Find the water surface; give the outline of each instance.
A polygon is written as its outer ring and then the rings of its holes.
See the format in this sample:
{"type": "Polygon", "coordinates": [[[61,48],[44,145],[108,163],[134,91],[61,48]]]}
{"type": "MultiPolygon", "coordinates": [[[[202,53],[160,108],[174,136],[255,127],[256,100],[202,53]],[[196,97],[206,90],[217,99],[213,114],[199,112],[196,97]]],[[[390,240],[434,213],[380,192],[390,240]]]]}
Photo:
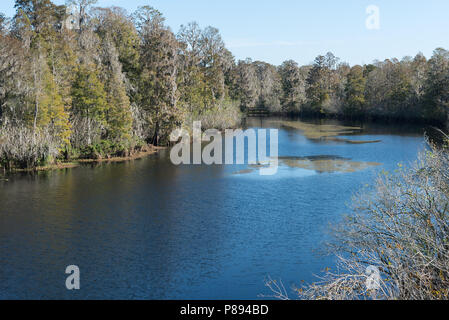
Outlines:
{"type": "Polygon", "coordinates": [[[376,163],[354,171],[314,170],[314,165],[294,165],[282,164],[277,175],[265,178],[247,166],[173,166],[168,158],[168,151],[143,159],[130,162],[106,164],[43,173],[7,176],[8,181],[0,181],[0,299],[257,299],[259,294],[268,294],[263,283],[264,277],[282,278],[287,287],[302,280],[313,281],[313,275],[334,264],[332,258],[318,255],[329,224],[336,223],[347,210],[353,192],[372,181],[381,170],[394,171],[399,162],[407,163],[413,160],[424,145],[421,131],[366,125],[363,131],[352,132],[337,138],[365,141],[373,140],[381,142],[355,144],[337,140],[309,139],[300,129],[282,125],[281,119],[248,119],[247,126],[253,128],[279,128],[279,155],[285,159],[304,161],[313,159],[347,161],[357,163],[376,163]],[[69,265],[79,265],[81,272],[81,291],[65,290],[65,268],[69,265]]]}

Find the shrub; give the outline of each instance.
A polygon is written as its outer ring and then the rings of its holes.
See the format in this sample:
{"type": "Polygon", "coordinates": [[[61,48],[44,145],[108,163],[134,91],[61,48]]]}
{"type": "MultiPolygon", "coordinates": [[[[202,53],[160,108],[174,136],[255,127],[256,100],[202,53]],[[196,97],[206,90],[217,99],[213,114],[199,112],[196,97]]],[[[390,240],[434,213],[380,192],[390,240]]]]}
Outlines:
{"type": "MultiPolygon", "coordinates": [[[[353,204],[354,214],[347,217],[335,230],[335,238],[331,245],[332,251],[337,253],[337,266],[336,270],[326,272],[319,282],[296,290],[301,299],[329,299],[333,300],[350,299],[389,299],[420,300],[449,299],[449,155],[447,147],[439,148],[429,143],[429,151],[423,153],[410,169],[399,168],[395,174],[385,174],[378,179],[373,190],[363,191],[356,195],[353,204]],[[380,271],[379,285],[376,290],[368,289],[367,283],[374,269],[380,271]]],[[[284,288],[269,279],[265,284],[273,290],[278,298],[285,298],[287,294],[284,288]]]]}
{"type": "Polygon", "coordinates": [[[119,141],[102,140],[98,143],[83,147],[79,149],[79,152],[76,152],[78,158],[85,159],[100,159],[114,157],[124,157],[132,155],[136,151],[140,151],[145,146],[145,142],[135,137],[134,139],[119,141]]]}
{"type": "Polygon", "coordinates": [[[46,164],[54,160],[57,156],[59,152],[58,148],[59,144],[54,137],[48,130],[44,129],[33,131],[33,129],[22,126],[14,126],[6,125],[0,128],[0,162],[3,167],[8,170],[14,168],[14,167],[32,169],[39,165],[46,164]]]}
{"type": "Polygon", "coordinates": [[[201,121],[203,129],[214,129],[223,130],[229,128],[235,128],[241,124],[242,114],[239,107],[240,103],[237,101],[233,101],[225,98],[221,104],[217,106],[207,110],[200,114],[189,114],[186,116],[185,123],[190,129],[194,121],[201,121]]]}

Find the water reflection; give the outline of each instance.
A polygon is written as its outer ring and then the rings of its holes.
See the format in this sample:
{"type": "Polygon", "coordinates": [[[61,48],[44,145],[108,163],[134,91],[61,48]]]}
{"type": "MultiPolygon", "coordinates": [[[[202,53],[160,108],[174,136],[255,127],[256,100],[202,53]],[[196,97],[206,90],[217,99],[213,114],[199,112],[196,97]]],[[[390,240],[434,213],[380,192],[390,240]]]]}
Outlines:
{"type": "Polygon", "coordinates": [[[412,161],[423,146],[421,132],[392,134],[380,129],[372,130],[364,128],[361,132],[340,138],[383,141],[370,144],[350,144],[333,141],[319,141],[305,137],[299,129],[283,127],[277,119],[248,119],[247,126],[257,128],[279,128],[279,152],[282,163],[277,176],[261,177],[257,170],[243,174],[242,170],[256,169],[247,166],[173,166],[168,159],[168,150],[145,159],[122,163],[105,164],[30,175],[12,175],[0,183],[0,298],[53,298],[181,299],[185,298],[196,299],[254,299],[264,291],[263,280],[267,274],[283,279],[287,285],[312,278],[313,274],[332,264],[331,259],[314,254],[326,236],[327,224],[336,222],[347,210],[346,206],[353,192],[366,183],[370,183],[380,170],[394,170],[398,162],[412,161]],[[76,264],[81,268],[81,291],[71,293],[65,289],[65,266],[76,264]],[[336,174],[337,167],[349,162],[374,164],[347,173],[336,174]]]}

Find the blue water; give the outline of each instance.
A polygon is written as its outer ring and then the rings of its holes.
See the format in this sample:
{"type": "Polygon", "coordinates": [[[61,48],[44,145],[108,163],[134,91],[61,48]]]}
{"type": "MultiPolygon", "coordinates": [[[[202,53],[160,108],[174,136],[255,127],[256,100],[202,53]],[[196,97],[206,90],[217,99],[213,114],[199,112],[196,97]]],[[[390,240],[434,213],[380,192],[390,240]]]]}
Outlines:
{"type": "Polygon", "coordinates": [[[320,173],[299,168],[280,167],[277,176],[262,177],[256,172],[245,174],[233,174],[246,166],[173,166],[168,158],[169,151],[137,161],[89,166],[32,175],[10,175],[7,182],[0,180],[0,299],[257,299],[259,294],[269,294],[263,283],[265,276],[282,279],[287,288],[304,280],[310,281],[325,268],[333,266],[333,258],[320,255],[330,225],[338,222],[344,213],[350,213],[348,205],[354,192],[373,181],[381,170],[394,171],[400,161],[406,164],[415,159],[424,142],[420,131],[370,127],[360,134],[347,138],[366,140],[383,140],[379,143],[358,145],[308,140],[297,130],[280,127],[273,119],[253,119],[248,122],[249,127],[279,127],[279,156],[303,156],[326,155],[339,156],[357,161],[378,162],[382,164],[355,173],[320,173]],[[81,269],[81,291],[68,291],[65,287],[65,267],[76,264],[81,269]]]}

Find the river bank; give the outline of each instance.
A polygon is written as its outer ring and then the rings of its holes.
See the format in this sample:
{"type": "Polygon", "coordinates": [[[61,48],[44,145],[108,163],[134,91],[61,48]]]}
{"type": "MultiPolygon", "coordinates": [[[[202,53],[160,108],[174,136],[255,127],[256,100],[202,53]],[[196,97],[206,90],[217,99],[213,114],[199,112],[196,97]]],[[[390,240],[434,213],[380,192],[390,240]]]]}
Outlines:
{"type": "Polygon", "coordinates": [[[123,162],[141,159],[148,156],[155,154],[161,150],[166,148],[149,145],[131,155],[120,157],[115,157],[92,159],[74,159],[66,162],[62,161],[56,162],[56,163],[43,166],[38,166],[34,168],[12,168],[8,170],[3,169],[0,173],[0,176],[5,175],[8,173],[38,172],[45,171],[51,171],[56,170],[69,169],[78,167],[83,164],[96,163],[102,163],[123,162]]]}

